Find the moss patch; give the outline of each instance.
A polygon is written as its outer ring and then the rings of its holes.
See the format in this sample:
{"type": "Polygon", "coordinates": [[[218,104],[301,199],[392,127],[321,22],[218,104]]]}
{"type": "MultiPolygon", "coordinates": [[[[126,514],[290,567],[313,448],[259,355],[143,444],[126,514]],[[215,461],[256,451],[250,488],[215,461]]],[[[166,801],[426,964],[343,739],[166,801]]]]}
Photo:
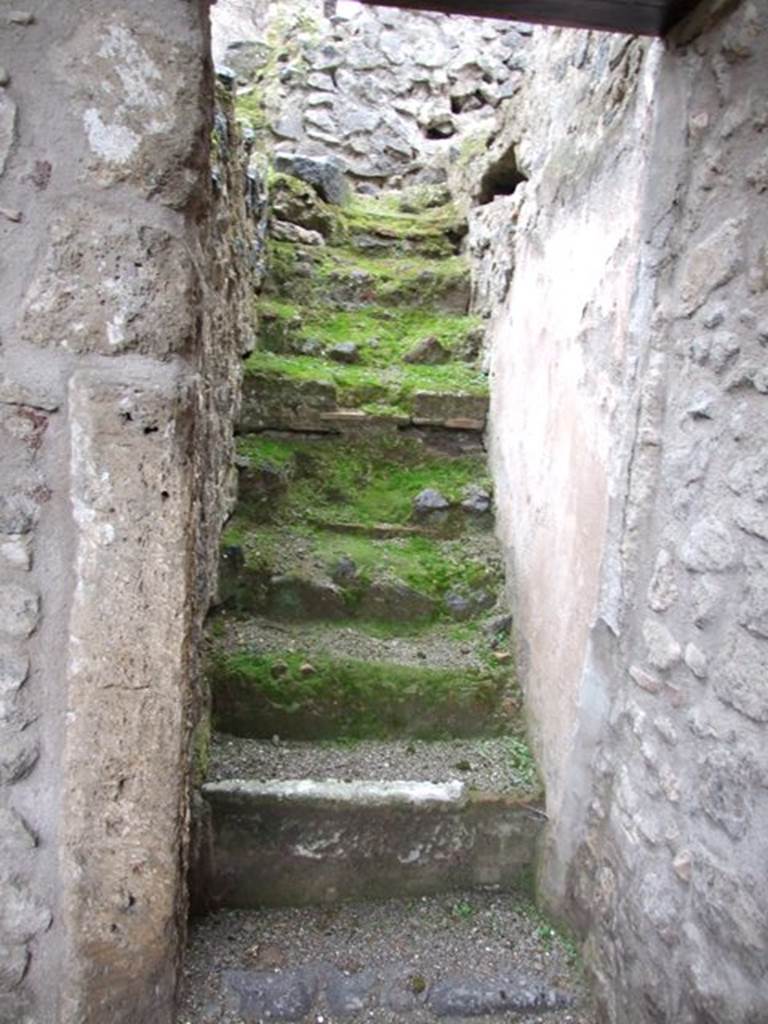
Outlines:
{"type": "Polygon", "coordinates": [[[498,706],[509,680],[503,672],[421,668],[389,663],[313,658],[310,664],[301,654],[255,655],[243,651],[231,654],[215,653],[208,667],[216,727],[231,734],[270,738],[275,732],[286,738],[391,738],[408,735],[422,739],[473,735],[494,735],[506,731],[506,724],[498,706]]]}
{"type": "Polygon", "coordinates": [[[437,312],[432,309],[370,306],[363,309],[343,310],[320,306],[304,307],[284,301],[264,299],[256,307],[264,329],[272,330],[281,340],[280,352],[286,342],[297,343],[315,341],[326,347],[340,342],[351,341],[357,345],[367,366],[387,368],[403,358],[417,343],[428,337],[436,337],[449,352],[454,352],[467,341],[468,337],[482,327],[481,317],[437,312]]]}
{"type": "Polygon", "coordinates": [[[401,256],[371,256],[338,246],[313,247],[284,242],[271,241],[268,246],[269,292],[285,300],[327,305],[329,301],[341,309],[358,308],[362,305],[400,305],[425,308],[430,306],[439,310],[460,313],[466,312],[469,298],[469,266],[461,255],[438,259],[423,258],[412,254],[401,256]]]}
{"type": "Polygon", "coordinates": [[[490,487],[490,482],[482,456],[436,457],[428,454],[418,442],[397,438],[359,443],[324,441],[299,441],[265,438],[259,435],[249,435],[238,439],[238,452],[256,470],[266,464],[286,471],[290,484],[277,510],[281,520],[295,523],[312,521],[345,522],[366,525],[380,523],[405,524],[410,521],[413,499],[427,487],[437,489],[451,502],[459,502],[466,487],[472,484],[490,487]]]}
{"type": "Polygon", "coordinates": [[[486,378],[469,365],[458,362],[432,366],[402,364],[384,368],[362,364],[348,365],[339,364],[324,358],[312,356],[288,356],[257,349],[245,362],[246,392],[249,386],[249,378],[260,387],[269,387],[269,381],[264,377],[273,377],[276,384],[283,388],[292,380],[298,384],[317,381],[333,385],[336,390],[336,401],[341,408],[361,408],[367,412],[410,416],[411,400],[416,391],[424,391],[442,394],[456,393],[480,396],[488,395],[488,383],[486,378]]]}

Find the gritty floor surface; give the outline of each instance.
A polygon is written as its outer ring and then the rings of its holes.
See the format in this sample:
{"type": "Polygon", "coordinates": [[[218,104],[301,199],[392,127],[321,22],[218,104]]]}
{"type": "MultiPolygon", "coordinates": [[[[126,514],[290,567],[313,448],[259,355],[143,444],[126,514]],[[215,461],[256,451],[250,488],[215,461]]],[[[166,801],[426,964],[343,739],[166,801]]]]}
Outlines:
{"type": "MultiPolygon", "coordinates": [[[[594,1024],[573,946],[559,938],[525,897],[484,890],[416,899],[264,911],[222,911],[193,921],[184,973],[185,989],[176,1024],[251,1024],[276,1018],[267,1011],[244,1011],[240,993],[254,978],[263,991],[264,979],[284,986],[308,971],[336,978],[353,987],[356,980],[377,976],[377,985],[356,1013],[333,1014],[323,988],[305,1014],[288,1018],[314,1024],[329,1024],[341,1020],[395,1024],[402,1021],[424,1024],[435,1021],[436,996],[453,986],[454,991],[497,986],[501,977],[511,999],[524,988],[558,995],[559,1009],[491,1013],[490,1019],[501,1022],[521,1021],[557,1024],[594,1024]]],[[[441,1014],[457,1024],[470,1018],[455,1013],[441,1014]]]]}
{"type": "Polygon", "coordinates": [[[299,741],[267,741],[216,734],[212,739],[209,781],[244,778],[261,781],[310,778],[317,779],[397,781],[408,780],[441,783],[456,778],[474,789],[498,792],[510,792],[524,786],[535,789],[535,782],[515,771],[515,740],[508,737],[430,741],[413,740],[307,743],[299,741]]]}
{"type": "Polygon", "coordinates": [[[447,635],[446,626],[409,636],[377,637],[351,626],[330,626],[322,623],[303,622],[296,624],[278,622],[254,615],[246,619],[221,617],[225,627],[224,646],[236,649],[247,649],[255,653],[302,653],[310,660],[313,654],[369,661],[379,661],[424,667],[464,667],[470,669],[487,667],[489,646],[486,638],[481,635],[468,641],[456,640],[447,635]]]}

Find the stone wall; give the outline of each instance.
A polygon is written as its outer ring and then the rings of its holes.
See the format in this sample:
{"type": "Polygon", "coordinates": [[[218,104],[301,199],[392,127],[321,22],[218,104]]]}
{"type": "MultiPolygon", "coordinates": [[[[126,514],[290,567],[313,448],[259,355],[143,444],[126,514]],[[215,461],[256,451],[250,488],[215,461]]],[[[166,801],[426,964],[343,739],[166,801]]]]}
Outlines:
{"type": "MultiPolygon", "coordinates": [[[[238,404],[239,353],[248,343],[245,291],[254,247],[242,165],[220,159],[213,191],[210,160],[213,80],[207,54],[208,12],[205,0],[140,0],[108,5],[80,0],[31,0],[26,11],[0,11],[0,232],[3,236],[0,405],[0,1019],[5,1024],[170,1023],[184,918],[183,880],[191,735],[198,712],[197,663],[202,617],[208,605],[231,464],[231,423],[238,404]]],[[[216,133],[234,130],[224,114],[216,133]]]]}
{"type": "Polygon", "coordinates": [[[268,5],[258,31],[254,26],[254,13],[260,6],[239,0],[219,0],[213,10],[214,53],[237,75],[240,110],[266,148],[336,157],[357,185],[396,186],[405,181],[444,181],[447,167],[458,160],[471,164],[478,134],[483,137],[495,131],[497,109],[521,87],[530,28],[506,22],[370,7],[351,2],[338,3],[334,17],[325,18],[322,0],[282,0],[268,5]]]}
{"type": "Polygon", "coordinates": [[[765,481],[767,430],[765,355],[768,296],[766,169],[768,22],[763,6],[746,0],[737,5],[709,4],[665,45],[543,30],[537,36],[530,80],[496,147],[514,147],[527,181],[516,194],[515,274],[508,300],[495,312],[491,447],[532,725],[546,780],[551,823],[542,872],[543,893],[584,932],[602,1020],[625,1024],[756,1024],[768,1017],[763,967],[768,953],[768,931],[760,894],[765,875],[768,811],[765,481]]]}

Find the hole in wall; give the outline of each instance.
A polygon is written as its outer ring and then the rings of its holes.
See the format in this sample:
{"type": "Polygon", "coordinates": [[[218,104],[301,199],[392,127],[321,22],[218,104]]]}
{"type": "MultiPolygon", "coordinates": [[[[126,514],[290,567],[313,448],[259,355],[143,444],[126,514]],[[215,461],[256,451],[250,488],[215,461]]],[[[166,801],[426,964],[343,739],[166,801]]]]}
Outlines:
{"type": "Polygon", "coordinates": [[[488,204],[495,198],[499,196],[511,195],[521,183],[527,180],[526,176],[518,169],[514,147],[509,147],[490,165],[481,178],[478,200],[480,205],[488,204]]]}

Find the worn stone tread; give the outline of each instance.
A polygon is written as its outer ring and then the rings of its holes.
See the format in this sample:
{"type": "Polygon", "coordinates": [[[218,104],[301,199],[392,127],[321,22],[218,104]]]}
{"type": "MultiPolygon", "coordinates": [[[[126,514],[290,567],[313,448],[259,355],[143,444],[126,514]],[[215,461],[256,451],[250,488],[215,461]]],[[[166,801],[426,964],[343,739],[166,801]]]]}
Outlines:
{"type": "Polygon", "coordinates": [[[442,782],[452,779],[463,781],[472,789],[507,793],[527,783],[535,791],[537,783],[531,778],[532,766],[521,759],[521,744],[513,737],[492,737],[479,739],[419,740],[368,740],[350,743],[257,740],[216,733],[212,739],[209,772],[210,781],[234,778],[265,780],[285,780],[293,778],[334,778],[347,781],[372,778],[382,781],[392,781],[407,778],[417,781],[442,782]]]}

